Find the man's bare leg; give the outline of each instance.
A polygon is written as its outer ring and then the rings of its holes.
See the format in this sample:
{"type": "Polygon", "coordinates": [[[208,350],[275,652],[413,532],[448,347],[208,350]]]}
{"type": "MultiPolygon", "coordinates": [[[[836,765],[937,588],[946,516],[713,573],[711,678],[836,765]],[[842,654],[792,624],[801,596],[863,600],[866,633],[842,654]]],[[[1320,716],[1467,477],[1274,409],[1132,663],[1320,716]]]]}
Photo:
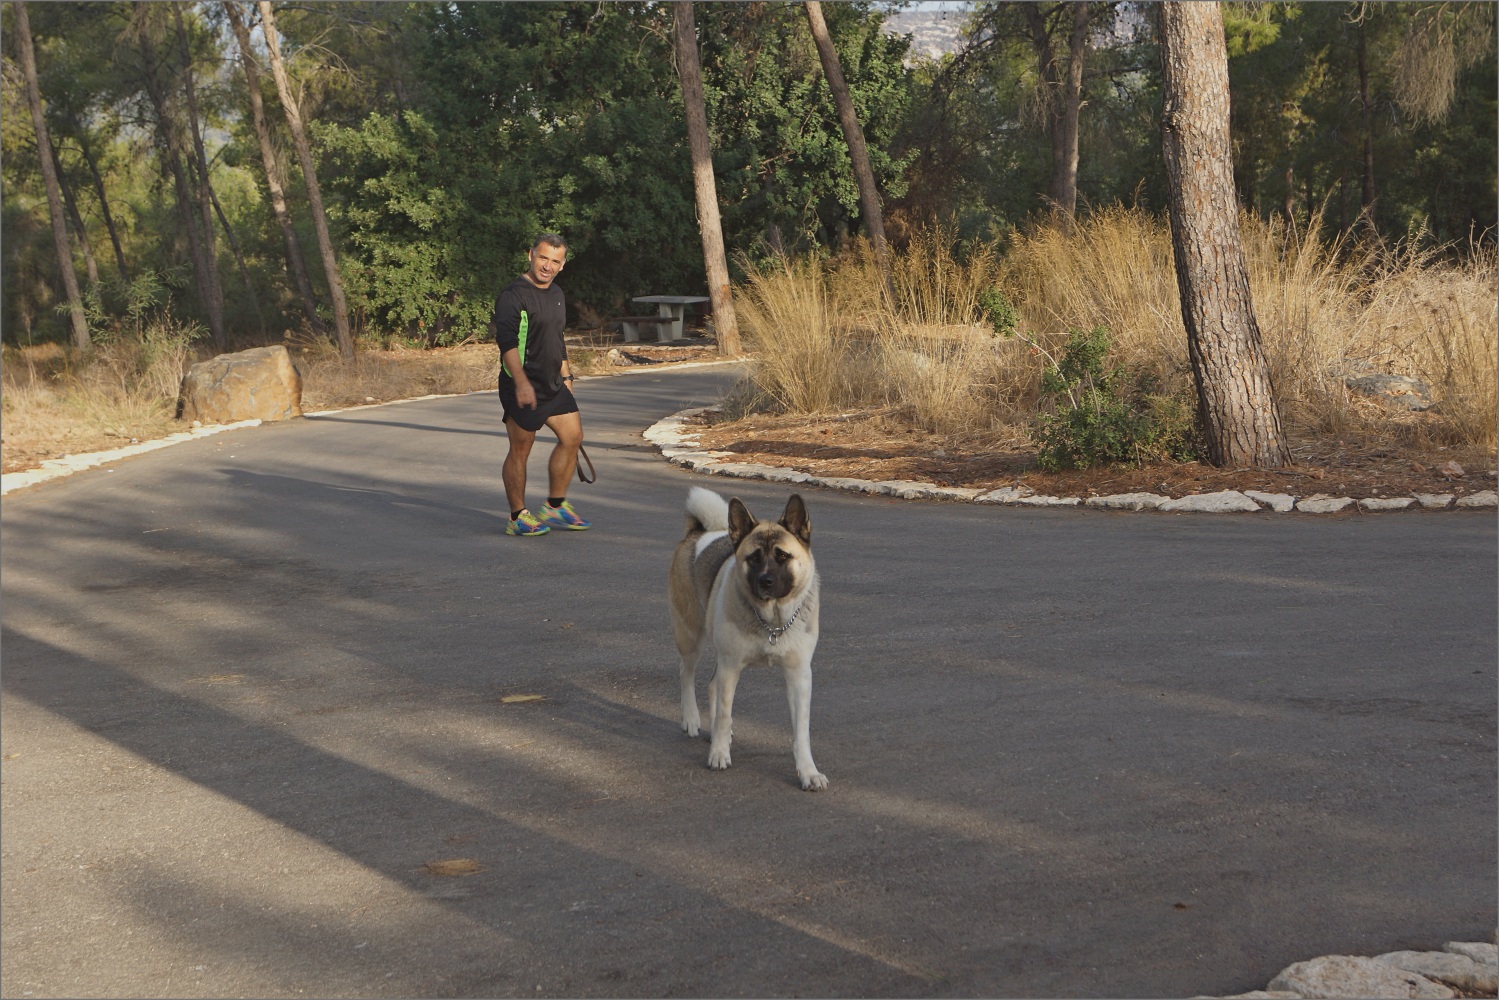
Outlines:
{"type": "Polygon", "coordinates": [[[583,438],[580,412],[576,411],[554,416],[547,421],[547,426],[556,434],[558,441],[550,456],[548,465],[550,497],[564,498],[574,475],[583,438]]]}
{"type": "Polygon", "coordinates": [[[509,444],[509,450],[504,461],[502,476],[510,511],[518,511],[525,507],[525,495],[527,480],[527,464],[536,436],[535,432],[526,430],[507,417],[505,423],[509,444]]]}

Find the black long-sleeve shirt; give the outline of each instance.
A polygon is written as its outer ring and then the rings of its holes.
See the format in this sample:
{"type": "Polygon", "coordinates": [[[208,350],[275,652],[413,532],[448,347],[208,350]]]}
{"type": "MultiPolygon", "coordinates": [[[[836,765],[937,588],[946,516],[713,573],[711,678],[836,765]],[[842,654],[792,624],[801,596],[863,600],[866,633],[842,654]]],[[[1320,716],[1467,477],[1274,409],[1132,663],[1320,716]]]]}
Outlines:
{"type": "MultiPolygon", "coordinates": [[[[562,389],[561,368],[568,355],[563,335],[566,321],[565,294],[555,282],[545,289],[538,288],[522,275],[505,287],[497,297],[491,328],[502,355],[508,350],[517,349],[521,353],[524,372],[540,399],[548,398],[562,389]]],[[[500,379],[512,378],[511,374],[502,368],[500,379]]]]}

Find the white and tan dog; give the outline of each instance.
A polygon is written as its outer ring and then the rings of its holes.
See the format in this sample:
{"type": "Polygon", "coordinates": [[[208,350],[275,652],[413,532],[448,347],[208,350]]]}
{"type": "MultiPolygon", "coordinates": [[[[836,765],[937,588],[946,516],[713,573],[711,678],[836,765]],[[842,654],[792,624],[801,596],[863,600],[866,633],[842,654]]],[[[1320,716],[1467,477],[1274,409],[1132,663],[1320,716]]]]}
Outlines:
{"type": "Polygon", "coordinates": [[[706,644],[717,650],[717,667],[709,686],[710,769],[722,770],[731,766],[732,704],[741,671],[752,664],[779,666],[784,673],[791,713],[794,763],[803,790],[825,790],[828,779],[816,769],[810,747],[811,662],[819,630],[819,580],[810,547],[811,525],[800,495],[792,495],[779,522],[755,520],[738,497],[728,501],[712,491],[694,486],[687,496],[686,536],[675,548],[670,568],[669,591],[676,643],[680,656],[682,727],[691,737],[699,734],[700,718],[695,689],[695,668],[706,644]]]}

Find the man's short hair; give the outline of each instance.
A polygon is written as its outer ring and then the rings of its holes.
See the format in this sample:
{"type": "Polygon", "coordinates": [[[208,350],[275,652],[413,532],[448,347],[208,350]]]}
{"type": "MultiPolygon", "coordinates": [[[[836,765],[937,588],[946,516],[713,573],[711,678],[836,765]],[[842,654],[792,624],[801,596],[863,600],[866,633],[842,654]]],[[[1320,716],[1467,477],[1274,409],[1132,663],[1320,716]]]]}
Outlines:
{"type": "Polygon", "coordinates": [[[543,244],[560,248],[566,251],[569,249],[568,244],[564,237],[555,233],[544,233],[537,237],[533,244],[532,249],[535,249],[543,244]]]}

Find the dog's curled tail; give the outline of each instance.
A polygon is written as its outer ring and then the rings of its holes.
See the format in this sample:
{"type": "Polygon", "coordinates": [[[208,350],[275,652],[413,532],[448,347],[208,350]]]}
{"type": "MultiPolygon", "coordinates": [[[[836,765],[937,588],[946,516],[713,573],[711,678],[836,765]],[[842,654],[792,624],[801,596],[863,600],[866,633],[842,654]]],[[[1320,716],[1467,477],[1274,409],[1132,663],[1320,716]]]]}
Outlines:
{"type": "Polygon", "coordinates": [[[688,533],[698,530],[705,531],[726,531],[729,526],[729,504],[722,496],[710,490],[700,487],[692,487],[689,491],[686,503],[687,520],[686,529],[688,533]]]}

